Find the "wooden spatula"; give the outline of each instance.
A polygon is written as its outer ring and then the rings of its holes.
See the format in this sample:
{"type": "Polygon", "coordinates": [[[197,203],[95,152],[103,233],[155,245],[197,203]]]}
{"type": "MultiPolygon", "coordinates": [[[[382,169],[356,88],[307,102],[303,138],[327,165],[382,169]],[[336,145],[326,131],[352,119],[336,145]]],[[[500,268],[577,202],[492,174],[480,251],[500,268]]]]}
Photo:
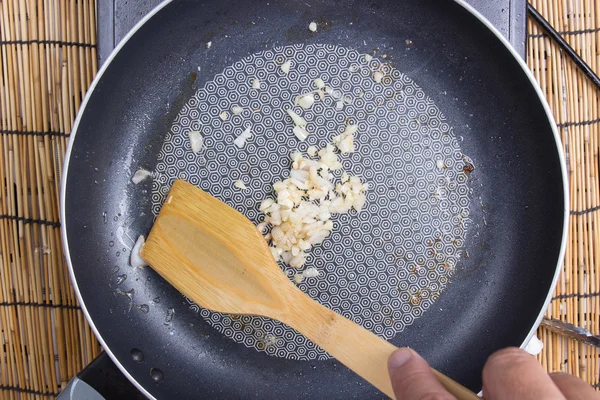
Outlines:
{"type": "MultiPolygon", "coordinates": [[[[142,257],[164,278],[185,295],[203,307],[222,313],[258,315],[278,320],[294,328],[387,395],[395,398],[387,370],[387,359],[396,347],[346,318],[321,305],[300,290],[285,276],[272,256],[267,244],[258,229],[241,213],[185,181],[178,180],[174,184],[141,252],[142,257]]],[[[478,399],[474,393],[442,374],[436,371],[437,377],[447,389],[459,399],[478,399]]]]}

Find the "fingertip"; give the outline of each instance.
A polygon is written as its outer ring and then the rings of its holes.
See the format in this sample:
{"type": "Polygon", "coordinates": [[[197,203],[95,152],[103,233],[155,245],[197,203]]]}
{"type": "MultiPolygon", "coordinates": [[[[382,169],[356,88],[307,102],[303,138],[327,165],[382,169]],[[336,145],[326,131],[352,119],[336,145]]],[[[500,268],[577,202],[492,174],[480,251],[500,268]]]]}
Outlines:
{"type": "Polygon", "coordinates": [[[391,370],[399,368],[408,363],[412,359],[414,355],[417,355],[413,351],[408,348],[399,348],[392,353],[388,359],[388,368],[391,370]]]}
{"type": "Polygon", "coordinates": [[[560,392],[546,372],[534,357],[518,348],[512,347],[497,351],[490,356],[483,369],[483,392],[484,398],[493,399],[515,398],[530,399],[538,398],[549,399],[561,398],[560,392]]]}
{"type": "Polygon", "coordinates": [[[393,389],[397,399],[403,399],[407,400],[428,398],[444,400],[455,399],[452,395],[448,393],[441,383],[436,377],[433,371],[427,362],[417,353],[413,350],[408,348],[400,348],[392,353],[388,359],[388,367],[393,389]]]}
{"type": "Polygon", "coordinates": [[[554,383],[567,399],[590,400],[597,400],[598,396],[596,392],[591,386],[581,379],[575,376],[561,372],[550,373],[550,377],[554,383]]]}

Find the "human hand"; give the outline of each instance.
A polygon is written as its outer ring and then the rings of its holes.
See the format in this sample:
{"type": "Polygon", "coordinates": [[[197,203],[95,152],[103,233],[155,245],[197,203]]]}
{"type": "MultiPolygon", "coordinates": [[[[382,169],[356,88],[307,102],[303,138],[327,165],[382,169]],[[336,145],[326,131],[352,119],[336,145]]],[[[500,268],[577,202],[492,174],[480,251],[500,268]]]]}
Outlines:
{"type": "MultiPolygon", "coordinates": [[[[507,348],[492,354],[487,361],[483,370],[483,397],[487,400],[566,400],[598,400],[600,397],[593,388],[579,378],[563,373],[547,374],[535,358],[519,348],[507,348]]],[[[402,348],[392,353],[388,361],[388,367],[395,395],[397,400],[455,400],[455,397],[448,392],[437,379],[428,363],[413,350],[406,348],[402,348]]]]}

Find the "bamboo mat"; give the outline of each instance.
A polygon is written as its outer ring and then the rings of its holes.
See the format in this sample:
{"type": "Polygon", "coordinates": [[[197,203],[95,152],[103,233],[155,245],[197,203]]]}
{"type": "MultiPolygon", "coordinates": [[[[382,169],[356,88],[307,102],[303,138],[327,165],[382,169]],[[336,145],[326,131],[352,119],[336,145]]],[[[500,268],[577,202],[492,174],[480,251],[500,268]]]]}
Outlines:
{"type": "Polygon", "coordinates": [[[76,112],[97,69],[95,41],[95,0],[0,0],[0,60],[2,67],[0,78],[0,149],[2,156],[0,167],[0,180],[3,185],[0,195],[0,323],[3,354],[0,358],[0,399],[55,397],[72,376],[99,354],[100,348],[81,311],[68,277],[67,267],[62,252],[58,214],[60,172],[69,135],[76,112]]]}
{"type": "MultiPolygon", "coordinates": [[[[61,250],[58,214],[60,173],[66,146],[76,112],[97,69],[96,52],[95,0],[0,0],[0,118],[1,150],[0,179],[4,185],[0,194],[0,330],[4,354],[0,355],[0,399],[55,397],[72,376],[99,354],[100,348],[77,303],[61,250]]],[[[600,290],[600,255],[595,254],[600,245],[598,230],[600,207],[598,188],[598,155],[600,126],[599,92],[530,20],[528,24],[527,60],[548,99],[558,124],[569,168],[570,192],[572,198],[568,248],[561,278],[547,316],[564,320],[599,334],[600,290]]],[[[549,20],[596,71],[600,69],[600,6],[597,0],[532,0],[532,4],[549,20]]],[[[550,371],[564,371],[580,376],[598,389],[599,351],[540,328],[539,335],[546,345],[538,359],[550,371]]]]}
{"type": "MultiPolygon", "coordinates": [[[[599,335],[600,291],[600,253],[596,254],[600,249],[600,204],[598,174],[598,160],[600,125],[600,91],[581,73],[570,59],[533,22],[528,21],[527,61],[546,96],[557,122],[567,160],[571,209],[568,244],[564,266],[552,303],[547,312],[547,317],[559,319],[587,329],[594,334],[599,335]]],[[[531,0],[531,4],[552,24],[596,73],[600,73],[600,3],[596,0],[531,0]]],[[[548,371],[563,371],[580,377],[599,389],[599,352],[597,348],[578,343],[542,328],[537,333],[546,346],[538,358],[548,371]]]]}

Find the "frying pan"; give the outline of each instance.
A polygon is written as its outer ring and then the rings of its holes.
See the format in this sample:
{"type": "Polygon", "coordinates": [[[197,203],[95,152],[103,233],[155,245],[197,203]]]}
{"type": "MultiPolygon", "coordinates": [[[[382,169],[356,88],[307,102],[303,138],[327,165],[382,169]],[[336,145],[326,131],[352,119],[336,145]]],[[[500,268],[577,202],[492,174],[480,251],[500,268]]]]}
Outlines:
{"type": "MultiPolygon", "coordinates": [[[[139,167],[154,170],[182,110],[206,83],[235,63],[271,49],[289,46],[335,46],[357,54],[374,53],[377,60],[386,60],[436,105],[462,154],[468,155],[476,170],[465,175],[469,190],[469,225],[462,233],[463,245],[449,283],[427,310],[388,339],[396,345],[415,348],[436,368],[474,390],[480,390],[482,365],[492,352],[505,346],[520,346],[532,336],[553,290],[564,250],[567,212],[566,175],[556,130],[549,109],[526,66],[495,29],[465,3],[445,0],[363,1],[266,1],[254,2],[177,0],[163,3],[139,23],[113,53],[92,84],[73,129],[62,182],[63,239],[71,275],[81,306],[103,347],[127,377],[147,396],[158,398],[382,398],[382,394],[332,359],[296,359],[269,354],[229,338],[150,268],[135,270],[127,264],[131,239],[150,230],[157,201],[155,181],[133,185],[130,179],[139,167]],[[316,34],[306,28],[311,21],[318,21],[321,28],[316,34]]],[[[362,171],[375,182],[388,165],[378,164],[362,171]]],[[[290,165],[283,153],[274,164],[281,171],[290,165]]],[[[367,131],[359,141],[366,148],[375,140],[367,131]]],[[[377,211],[377,184],[369,200],[377,211]]],[[[206,153],[204,163],[209,162],[219,143],[211,143],[213,153],[206,153]]],[[[386,225],[386,214],[375,219],[372,225],[386,225]]],[[[233,204],[238,197],[219,194],[233,204]]],[[[402,167],[394,167],[396,177],[402,174],[402,167]]],[[[453,168],[462,168],[459,160],[453,168]]]]}

